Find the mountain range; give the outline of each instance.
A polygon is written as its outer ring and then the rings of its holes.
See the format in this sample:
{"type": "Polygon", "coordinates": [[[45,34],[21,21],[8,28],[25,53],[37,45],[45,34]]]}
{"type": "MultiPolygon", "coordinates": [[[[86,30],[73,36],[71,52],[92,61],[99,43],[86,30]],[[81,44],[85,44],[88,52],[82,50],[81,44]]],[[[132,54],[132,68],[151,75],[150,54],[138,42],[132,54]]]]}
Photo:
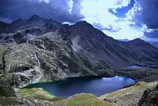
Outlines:
{"type": "Polygon", "coordinates": [[[38,82],[43,81],[49,81],[62,79],[71,77],[92,76],[112,76],[115,70],[121,69],[130,66],[138,65],[144,67],[158,67],[158,49],[150,44],[138,38],[134,40],[125,42],[114,39],[105,34],[101,31],[95,28],[90,24],[84,21],[77,22],[76,24],[70,25],[66,24],[62,24],[58,22],[51,19],[45,19],[35,15],[29,19],[25,20],[20,19],[13,22],[9,24],[0,22],[0,55],[0,73],[7,73],[8,79],[13,86],[21,87],[29,84],[38,82]]]}
{"type": "MultiPolygon", "coordinates": [[[[139,38],[131,41],[125,40],[115,40],[85,21],[81,21],[71,25],[58,22],[51,19],[45,19],[35,15],[28,19],[19,19],[11,23],[0,22],[0,105],[16,105],[20,106],[23,105],[30,106],[34,105],[41,106],[88,106],[92,105],[97,106],[137,106],[135,105],[142,106],[157,105],[157,96],[158,86],[152,89],[158,79],[158,49],[150,44],[139,38]],[[90,94],[77,94],[66,99],[50,95],[42,89],[34,88],[30,89],[25,86],[36,83],[50,82],[75,77],[89,77],[93,78],[112,77],[114,76],[120,76],[129,77],[136,81],[135,85],[98,97],[96,97],[90,94]]],[[[63,89],[62,87],[58,89],[63,89]]]]}

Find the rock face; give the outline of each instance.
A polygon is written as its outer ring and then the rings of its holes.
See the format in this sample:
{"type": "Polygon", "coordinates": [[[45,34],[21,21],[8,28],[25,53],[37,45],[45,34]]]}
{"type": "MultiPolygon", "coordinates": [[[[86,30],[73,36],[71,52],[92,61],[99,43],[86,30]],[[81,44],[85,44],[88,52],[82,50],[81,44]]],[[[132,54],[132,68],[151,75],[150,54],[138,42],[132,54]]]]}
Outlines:
{"type": "Polygon", "coordinates": [[[4,97],[15,97],[16,95],[14,90],[13,87],[12,88],[8,80],[6,80],[6,78],[2,75],[0,75],[0,98],[1,96],[4,97]]]}
{"type": "Polygon", "coordinates": [[[5,73],[7,73],[10,79],[12,85],[17,87],[21,87],[28,84],[40,82],[38,81],[52,81],[66,78],[71,77],[77,77],[89,75],[98,76],[97,71],[96,73],[94,69],[89,70],[91,69],[85,64],[88,61],[84,61],[85,58],[80,56],[72,51],[70,47],[69,48],[65,42],[52,41],[50,40],[46,37],[42,37],[28,43],[29,44],[25,43],[22,44],[9,46],[9,51],[5,54],[4,58],[5,64],[5,73]]]}
{"type": "Polygon", "coordinates": [[[44,81],[52,81],[71,77],[92,76],[113,76],[115,72],[113,71],[116,69],[129,66],[130,65],[139,65],[149,67],[154,67],[158,66],[158,49],[143,41],[139,39],[127,42],[121,42],[109,37],[86,22],[79,22],[73,25],[63,25],[55,21],[48,19],[44,19],[35,15],[27,20],[18,20],[10,24],[1,23],[0,26],[4,28],[0,33],[0,69],[0,73],[5,74],[10,82],[11,86],[18,87],[22,87],[29,84],[44,81]]]}
{"type": "Polygon", "coordinates": [[[147,89],[144,93],[140,101],[139,102],[138,106],[158,106],[158,85],[153,89],[147,89]]]}

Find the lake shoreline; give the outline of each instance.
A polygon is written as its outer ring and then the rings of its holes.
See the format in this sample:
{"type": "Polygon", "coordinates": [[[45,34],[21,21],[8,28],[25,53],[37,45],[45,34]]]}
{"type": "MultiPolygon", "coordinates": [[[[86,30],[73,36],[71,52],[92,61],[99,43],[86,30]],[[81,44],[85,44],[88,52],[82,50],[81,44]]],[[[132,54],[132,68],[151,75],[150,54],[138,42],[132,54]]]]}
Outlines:
{"type": "Polygon", "coordinates": [[[59,96],[57,97],[62,97],[66,98],[75,94],[82,93],[90,93],[96,96],[99,96],[103,94],[112,92],[126,87],[131,86],[137,83],[138,82],[130,78],[126,77],[118,76],[114,76],[116,77],[85,77],[73,78],[69,78],[64,80],[49,82],[32,84],[28,86],[24,87],[27,88],[41,88],[46,91],[49,92],[50,95],[59,96]]]}

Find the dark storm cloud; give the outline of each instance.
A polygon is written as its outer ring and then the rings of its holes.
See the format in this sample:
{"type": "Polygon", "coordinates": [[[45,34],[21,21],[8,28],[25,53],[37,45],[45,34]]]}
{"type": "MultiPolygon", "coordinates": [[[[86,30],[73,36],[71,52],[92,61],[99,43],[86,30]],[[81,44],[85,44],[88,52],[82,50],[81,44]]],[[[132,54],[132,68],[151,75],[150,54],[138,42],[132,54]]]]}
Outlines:
{"type": "Polygon", "coordinates": [[[143,22],[144,23],[150,28],[158,28],[158,0],[140,0],[139,2],[142,8],[141,14],[141,18],[143,22]]]}
{"type": "Polygon", "coordinates": [[[72,0],[74,1],[72,5],[72,9],[73,9],[71,13],[69,11],[70,7],[69,0],[0,0],[0,19],[14,20],[20,18],[28,18],[32,16],[33,15],[38,15],[42,17],[49,18],[51,18],[58,21],[62,22],[66,21],[73,22],[80,19],[81,18],[80,13],[80,2],[77,1],[79,0],[72,0]]]}
{"type": "Polygon", "coordinates": [[[158,29],[151,29],[149,30],[145,32],[144,31],[144,36],[142,38],[150,43],[155,46],[158,47],[158,29]]]}
{"type": "Polygon", "coordinates": [[[148,30],[145,32],[144,33],[144,40],[148,40],[148,41],[152,40],[151,41],[155,39],[155,40],[158,39],[158,0],[134,0],[137,2],[137,6],[135,7],[135,11],[136,9],[134,16],[135,14],[135,22],[137,22],[137,24],[142,24],[146,25],[148,30]]]}
{"type": "Polygon", "coordinates": [[[148,31],[144,33],[145,36],[153,39],[158,39],[158,29],[152,29],[152,30],[148,32],[148,31]]]}

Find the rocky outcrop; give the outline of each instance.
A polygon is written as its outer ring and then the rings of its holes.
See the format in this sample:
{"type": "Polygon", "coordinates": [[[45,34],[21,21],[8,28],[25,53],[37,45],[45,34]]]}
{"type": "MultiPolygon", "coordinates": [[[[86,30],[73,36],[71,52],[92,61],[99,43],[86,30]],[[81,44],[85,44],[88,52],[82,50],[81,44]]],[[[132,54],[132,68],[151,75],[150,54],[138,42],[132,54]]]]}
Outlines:
{"type": "Polygon", "coordinates": [[[158,84],[155,88],[151,89],[144,90],[146,91],[144,93],[138,104],[138,106],[158,106],[158,84]]]}
{"type": "Polygon", "coordinates": [[[16,96],[15,92],[13,88],[10,84],[8,80],[2,75],[0,75],[0,97],[15,97],[16,96]]]}
{"type": "Polygon", "coordinates": [[[140,105],[141,103],[144,103],[144,100],[148,101],[148,100],[150,101],[151,99],[148,98],[144,99],[144,96],[143,96],[143,102],[142,102],[142,99],[141,98],[142,98],[142,96],[145,90],[147,89],[150,89],[153,88],[157,84],[157,82],[150,82],[150,83],[146,83],[146,82],[138,82],[136,85],[132,86],[108,94],[103,95],[103,96],[99,97],[100,99],[111,103],[114,104],[115,106],[157,106],[157,105],[149,105],[149,104],[148,105],[140,105]],[[138,105],[138,103],[140,104],[138,105]],[[141,102],[140,99],[141,99],[141,102]],[[140,103],[139,103],[140,100],[140,103]]]}

